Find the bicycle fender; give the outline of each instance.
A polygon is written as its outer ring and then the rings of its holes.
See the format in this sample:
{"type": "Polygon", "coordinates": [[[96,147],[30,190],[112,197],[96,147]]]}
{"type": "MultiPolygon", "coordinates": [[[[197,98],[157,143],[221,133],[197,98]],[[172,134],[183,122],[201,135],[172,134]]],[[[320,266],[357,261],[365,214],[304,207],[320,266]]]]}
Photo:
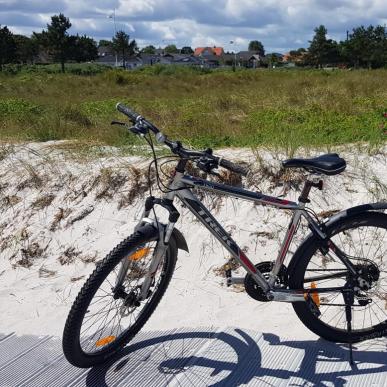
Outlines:
{"type": "Polygon", "coordinates": [[[183,251],[189,252],[188,246],[185,238],[183,234],[176,228],[174,228],[172,234],[172,235],[176,242],[176,247],[177,245],[178,249],[185,250],[183,251]]]}
{"type": "MultiPolygon", "coordinates": [[[[137,231],[144,233],[151,239],[156,240],[160,234],[157,227],[163,227],[165,231],[166,226],[165,223],[155,222],[150,219],[146,219],[146,221],[144,221],[138,225],[137,231]]],[[[185,238],[183,234],[176,228],[174,228],[171,236],[174,240],[178,249],[185,250],[183,251],[189,252],[188,246],[185,238]]]]}
{"type": "Polygon", "coordinates": [[[357,206],[341,211],[329,218],[325,223],[326,226],[328,226],[340,219],[348,216],[357,215],[364,212],[375,211],[382,211],[387,210],[387,201],[382,202],[370,203],[357,206]]]}

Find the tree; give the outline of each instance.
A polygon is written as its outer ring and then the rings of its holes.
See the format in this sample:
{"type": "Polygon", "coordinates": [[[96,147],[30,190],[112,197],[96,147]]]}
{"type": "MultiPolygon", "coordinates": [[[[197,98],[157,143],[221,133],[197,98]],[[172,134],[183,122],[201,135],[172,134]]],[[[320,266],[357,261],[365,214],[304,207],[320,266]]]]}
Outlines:
{"type": "Polygon", "coordinates": [[[36,39],[32,38],[22,35],[14,35],[14,39],[16,47],[16,61],[23,63],[29,63],[27,62],[33,63],[35,59],[39,52],[39,47],[36,39]]]}
{"type": "Polygon", "coordinates": [[[264,56],[265,52],[263,44],[259,41],[257,40],[253,40],[252,42],[251,40],[248,46],[248,50],[250,51],[254,51],[257,52],[260,56],[264,56]]]}
{"type": "Polygon", "coordinates": [[[186,46],[182,48],[180,52],[182,53],[180,54],[190,54],[190,55],[194,53],[193,49],[189,46],[186,46]]]}
{"type": "Polygon", "coordinates": [[[266,55],[265,62],[266,62],[268,67],[270,68],[274,67],[281,62],[281,58],[278,53],[270,53],[266,55]]]}
{"type": "Polygon", "coordinates": [[[311,64],[317,67],[321,67],[329,63],[337,63],[340,58],[339,48],[337,42],[331,39],[327,39],[327,30],[322,24],[320,26],[314,29],[315,34],[310,44],[308,51],[307,61],[311,64]]]}
{"type": "Polygon", "coordinates": [[[387,36],[383,26],[373,26],[371,25],[366,28],[362,26],[353,29],[353,33],[349,35],[349,40],[343,44],[348,60],[356,67],[362,66],[370,68],[375,67],[380,67],[387,63],[387,36]]]}
{"type": "Polygon", "coordinates": [[[164,48],[164,52],[167,53],[173,54],[174,53],[179,53],[179,51],[175,44],[170,44],[172,45],[168,45],[164,48]]]}
{"type": "Polygon", "coordinates": [[[49,59],[50,55],[49,42],[47,32],[43,30],[42,32],[33,32],[31,39],[33,41],[37,48],[37,57],[38,61],[49,59]]]}
{"type": "Polygon", "coordinates": [[[101,39],[100,41],[99,39],[98,47],[111,47],[112,45],[112,41],[103,39],[101,39]]]}
{"type": "Polygon", "coordinates": [[[142,53],[147,54],[155,54],[155,52],[156,48],[152,45],[149,45],[145,47],[141,50],[142,53]]]}
{"type": "Polygon", "coordinates": [[[306,54],[307,56],[307,50],[304,48],[300,48],[296,50],[292,50],[289,52],[290,58],[289,58],[291,62],[295,63],[296,65],[301,66],[305,64],[306,54]]]}
{"type": "Polygon", "coordinates": [[[61,69],[64,74],[65,70],[65,63],[70,55],[70,39],[67,30],[72,26],[68,18],[67,18],[62,14],[51,16],[51,24],[47,24],[47,32],[43,32],[43,41],[48,44],[48,48],[53,56],[55,60],[59,60],[61,64],[61,69]]]}
{"type": "Polygon", "coordinates": [[[15,60],[16,50],[16,46],[12,32],[5,25],[2,29],[0,24],[0,71],[2,71],[4,64],[10,63],[15,60]]]}
{"type": "Polygon", "coordinates": [[[97,44],[95,40],[86,36],[87,35],[81,36],[77,35],[72,37],[71,35],[69,45],[72,49],[71,59],[72,59],[78,62],[83,62],[95,60],[98,56],[98,51],[97,44]]]}
{"type": "Polygon", "coordinates": [[[138,50],[137,44],[135,40],[130,41],[130,36],[123,31],[118,31],[113,39],[113,48],[117,54],[122,54],[123,68],[127,67],[126,66],[126,61],[127,57],[135,54],[138,50]]]}
{"type": "Polygon", "coordinates": [[[374,35],[373,33],[374,42],[373,46],[372,65],[375,67],[381,67],[387,65],[387,32],[385,26],[378,25],[374,29],[374,35]]]}

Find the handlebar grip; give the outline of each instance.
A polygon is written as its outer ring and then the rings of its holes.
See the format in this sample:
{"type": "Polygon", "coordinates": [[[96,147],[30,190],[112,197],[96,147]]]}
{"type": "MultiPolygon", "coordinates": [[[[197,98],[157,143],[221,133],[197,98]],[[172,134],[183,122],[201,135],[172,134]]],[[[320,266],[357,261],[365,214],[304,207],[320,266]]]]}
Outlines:
{"type": "Polygon", "coordinates": [[[220,159],[219,161],[219,165],[231,171],[241,175],[246,176],[248,172],[249,171],[245,168],[239,165],[233,163],[225,159],[220,159]]]}
{"type": "Polygon", "coordinates": [[[128,107],[121,103],[117,103],[116,108],[118,111],[124,114],[134,123],[135,123],[137,119],[140,115],[135,112],[128,107]]]}

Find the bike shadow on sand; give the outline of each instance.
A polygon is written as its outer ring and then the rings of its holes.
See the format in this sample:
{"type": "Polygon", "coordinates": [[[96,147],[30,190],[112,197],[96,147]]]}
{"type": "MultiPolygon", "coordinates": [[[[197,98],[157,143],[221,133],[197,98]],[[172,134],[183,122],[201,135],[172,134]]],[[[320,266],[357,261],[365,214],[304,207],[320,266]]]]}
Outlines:
{"type": "Polygon", "coordinates": [[[382,378],[387,371],[387,349],[385,340],[376,340],[356,346],[354,351],[355,365],[351,367],[348,361],[349,353],[346,347],[321,340],[286,341],[273,334],[260,334],[239,329],[229,330],[223,332],[187,330],[168,334],[154,334],[150,337],[129,345],[103,366],[91,368],[86,377],[86,386],[110,386],[114,385],[159,386],[185,385],[190,386],[237,386],[243,384],[277,384],[290,379],[298,385],[308,385],[325,386],[328,382],[336,386],[344,386],[354,378],[364,375],[372,375],[382,378]]]}

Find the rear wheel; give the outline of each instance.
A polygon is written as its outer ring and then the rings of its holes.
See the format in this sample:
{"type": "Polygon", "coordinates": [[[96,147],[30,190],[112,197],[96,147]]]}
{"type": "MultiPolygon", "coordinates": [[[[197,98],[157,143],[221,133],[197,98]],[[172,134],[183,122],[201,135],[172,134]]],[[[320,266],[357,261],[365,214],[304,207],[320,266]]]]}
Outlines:
{"type": "Polygon", "coordinates": [[[147,225],[122,242],[106,256],[90,276],[80,291],[71,309],[66,322],[63,335],[63,351],[68,361],[75,366],[83,368],[91,367],[102,363],[113,355],[132,339],[147,321],[155,309],[163,295],[170,281],[175,267],[177,256],[177,247],[172,237],[169,246],[152,278],[150,288],[146,298],[141,301],[140,294],[141,288],[153,257],[157,244],[158,231],[152,225],[147,225]],[[123,274],[121,283],[117,280],[123,274]]]}
{"type": "Polygon", "coordinates": [[[300,250],[299,256],[295,256],[293,267],[290,271],[289,285],[291,289],[303,289],[307,290],[313,288],[321,289],[319,293],[311,294],[307,302],[299,302],[293,303],[294,309],[301,321],[312,331],[318,335],[330,341],[339,342],[356,342],[375,337],[387,335],[387,214],[369,212],[364,214],[344,218],[335,222],[329,227],[328,232],[333,242],[349,259],[361,274],[355,279],[342,262],[331,250],[325,255],[320,251],[321,243],[317,238],[312,238],[300,250]],[[323,289],[348,286],[351,281],[355,283],[354,300],[352,307],[352,334],[350,339],[347,331],[344,296],[340,291],[323,292],[323,289]]]}

